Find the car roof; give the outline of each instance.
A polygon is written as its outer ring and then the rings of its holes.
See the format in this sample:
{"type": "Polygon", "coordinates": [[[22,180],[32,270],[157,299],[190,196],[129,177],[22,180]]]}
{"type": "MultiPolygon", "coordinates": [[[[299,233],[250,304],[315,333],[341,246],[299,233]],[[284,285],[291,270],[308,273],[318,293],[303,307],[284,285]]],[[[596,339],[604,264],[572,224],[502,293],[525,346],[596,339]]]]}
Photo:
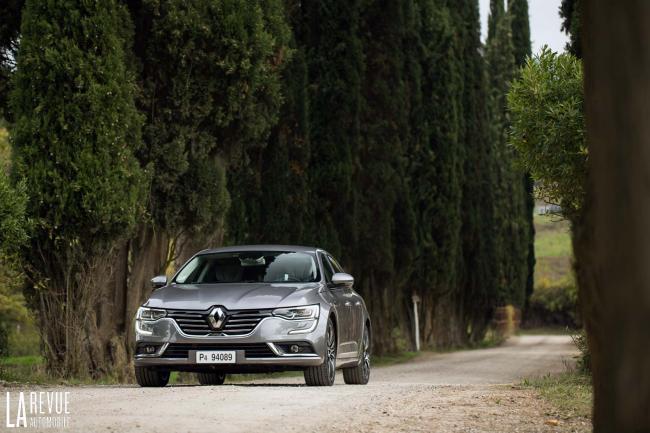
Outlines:
{"type": "Polygon", "coordinates": [[[245,245],[229,246],[207,249],[200,251],[200,254],[226,252],[235,252],[258,251],[303,252],[315,252],[322,249],[315,247],[308,246],[290,245],[259,244],[261,245],[245,245]]]}

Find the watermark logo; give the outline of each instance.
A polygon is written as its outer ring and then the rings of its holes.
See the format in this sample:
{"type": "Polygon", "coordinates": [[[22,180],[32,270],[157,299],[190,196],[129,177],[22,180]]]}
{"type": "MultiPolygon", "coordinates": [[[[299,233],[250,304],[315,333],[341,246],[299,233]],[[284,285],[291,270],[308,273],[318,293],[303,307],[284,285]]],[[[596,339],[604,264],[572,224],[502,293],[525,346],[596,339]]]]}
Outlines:
{"type": "Polygon", "coordinates": [[[69,427],[70,423],[70,392],[58,391],[49,391],[27,392],[21,391],[19,392],[6,392],[6,415],[5,426],[8,428],[26,427],[31,428],[55,428],[59,429],[69,427]]]}

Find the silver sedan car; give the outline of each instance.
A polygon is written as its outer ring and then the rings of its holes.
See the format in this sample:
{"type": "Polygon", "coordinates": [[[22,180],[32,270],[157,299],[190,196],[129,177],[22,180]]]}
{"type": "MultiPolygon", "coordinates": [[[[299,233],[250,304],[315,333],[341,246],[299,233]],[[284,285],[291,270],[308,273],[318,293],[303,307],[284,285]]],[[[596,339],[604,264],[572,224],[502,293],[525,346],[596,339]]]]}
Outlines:
{"type": "Polygon", "coordinates": [[[336,369],[341,367],[346,384],[368,384],[370,373],[371,323],[364,301],[353,289],[354,280],[329,253],[319,248],[273,245],[253,245],[221,248],[201,251],[188,260],[169,281],[163,276],[152,279],[154,291],[138,311],[135,320],[136,341],[135,354],[135,376],[141,386],[166,386],[171,370],[196,372],[199,383],[206,385],[223,384],[226,374],[303,370],[306,384],[316,386],[331,386],[334,382],[336,369]]]}

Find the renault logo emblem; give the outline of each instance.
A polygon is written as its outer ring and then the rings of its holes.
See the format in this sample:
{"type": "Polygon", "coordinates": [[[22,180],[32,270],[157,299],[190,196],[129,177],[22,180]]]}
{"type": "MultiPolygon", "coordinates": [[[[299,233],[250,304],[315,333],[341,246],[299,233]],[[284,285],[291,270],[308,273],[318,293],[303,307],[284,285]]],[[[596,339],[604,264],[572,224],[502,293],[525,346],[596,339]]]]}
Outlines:
{"type": "Polygon", "coordinates": [[[226,316],[224,312],[221,307],[215,307],[208,315],[208,321],[210,325],[213,329],[217,330],[221,329],[224,323],[226,316]]]}

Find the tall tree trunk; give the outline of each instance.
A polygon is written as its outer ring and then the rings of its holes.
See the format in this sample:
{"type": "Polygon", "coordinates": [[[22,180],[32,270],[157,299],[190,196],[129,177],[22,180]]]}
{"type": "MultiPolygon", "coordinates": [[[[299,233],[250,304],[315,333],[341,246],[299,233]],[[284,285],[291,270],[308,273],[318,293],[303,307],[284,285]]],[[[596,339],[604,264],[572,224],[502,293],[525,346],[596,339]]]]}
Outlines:
{"type": "Polygon", "coordinates": [[[143,224],[134,238],[129,241],[129,255],[128,259],[129,267],[127,278],[125,301],[122,305],[124,309],[120,312],[126,325],[126,332],[125,341],[127,352],[131,356],[134,345],[135,339],[133,321],[137,310],[150,294],[150,279],[157,275],[164,274],[168,253],[168,237],[162,231],[158,231],[149,225],[143,224]]]}
{"type": "Polygon", "coordinates": [[[593,223],[593,231],[587,238],[591,245],[580,245],[580,266],[587,284],[584,288],[589,339],[592,352],[594,383],[594,432],[650,432],[650,269],[650,45],[650,1],[619,2],[590,0],[585,3],[583,27],[585,72],[585,100],[590,163],[589,190],[592,198],[591,213],[587,214],[587,223],[593,223]],[[590,246],[593,253],[584,253],[590,246]]]}

